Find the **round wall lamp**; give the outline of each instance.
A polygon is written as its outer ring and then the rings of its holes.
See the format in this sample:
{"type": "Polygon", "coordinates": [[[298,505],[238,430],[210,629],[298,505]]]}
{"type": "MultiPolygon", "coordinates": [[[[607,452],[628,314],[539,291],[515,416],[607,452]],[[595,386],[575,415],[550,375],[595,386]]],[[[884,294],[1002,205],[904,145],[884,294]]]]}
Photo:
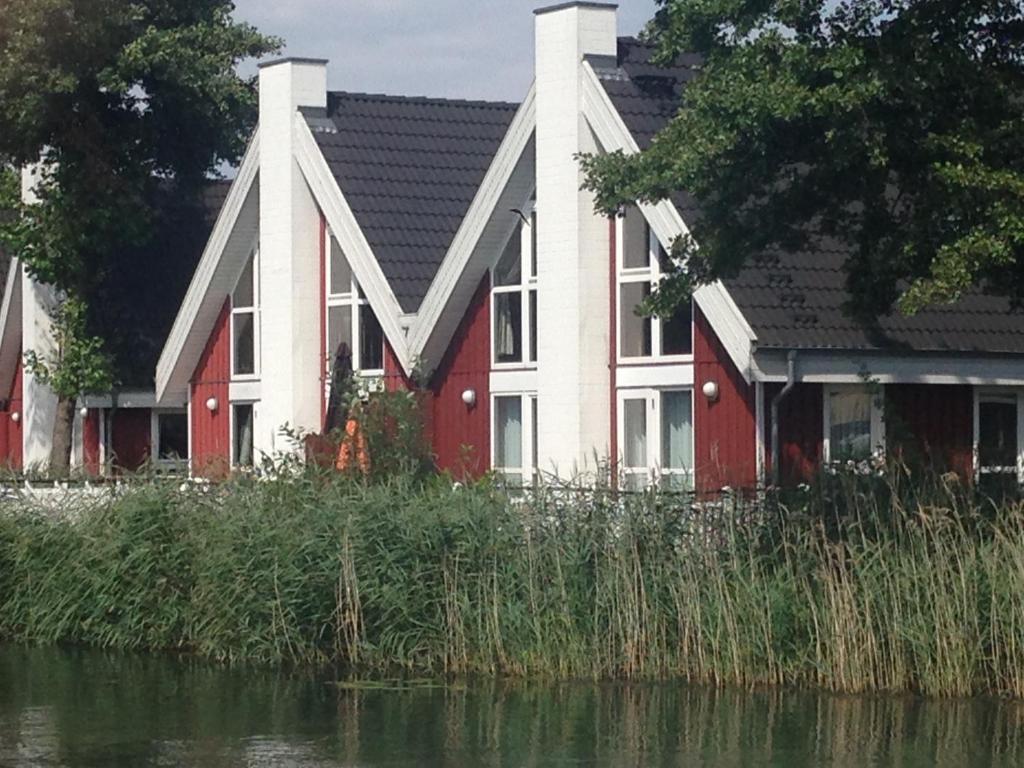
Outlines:
{"type": "Polygon", "coordinates": [[[462,394],[462,400],[467,407],[473,407],[476,403],[477,397],[475,389],[465,389],[462,394]]]}
{"type": "Polygon", "coordinates": [[[10,416],[10,418],[13,423],[17,423],[19,422],[21,417],[19,412],[12,412],[10,416]]]}
{"type": "Polygon", "coordinates": [[[707,399],[711,402],[716,402],[719,398],[720,394],[719,385],[714,381],[708,381],[703,384],[702,392],[707,399]]]}
{"type": "Polygon", "coordinates": [[[211,397],[206,400],[205,405],[210,412],[216,412],[219,405],[218,401],[216,397],[211,397]]]}

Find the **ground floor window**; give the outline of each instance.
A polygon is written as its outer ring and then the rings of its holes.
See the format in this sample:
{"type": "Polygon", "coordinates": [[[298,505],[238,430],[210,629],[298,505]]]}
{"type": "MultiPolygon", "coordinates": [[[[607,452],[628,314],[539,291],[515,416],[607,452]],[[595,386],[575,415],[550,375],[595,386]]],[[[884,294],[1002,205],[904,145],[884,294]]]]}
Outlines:
{"type": "Polygon", "coordinates": [[[1024,480],[1024,421],[1021,417],[1023,395],[1015,391],[1001,392],[980,392],[977,397],[976,408],[976,452],[978,472],[982,482],[989,486],[996,485],[1010,487],[1024,480]]]}
{"type": "Polygon", "coordinates": [[[232,465],[243,467],[252,466],[254,457],[253,441],[254,433],[254,407],[252,403],[237,403],[232,405],[232,465]]]}
{"type": "Polygon", "coordinates": [[[869,385],[843,385],[826,388],[824,399],[824,440],[823,451],[826,464],[832,464],[867,461],[884,450],[884,437],[881,390],[875,391],[869,385]]]}
{"type": "Polygon", "coordinates": [[[155,457],[158,466],[171,467],[178,467],[185,464],[189,457],[189,431],[187,410],[175,410],[173,411],[156,411],[153,415],[153,444],[156,448],[155,457]]]}
{"type": "Polygon", "coordinates": [[[510,487],[521,487],[530,485],[538,478],[537,451],[537,396],[530,394],[512,394],[508,395],[496,395],[493,399],[492,468],[510,487]]]}
{"type": "Polygon", "coordinates": [[[694,444],[692,404],[692,391],[688,389],[674,390],[633,390],[619,393],[619,453],[623,488],[639,490],[655,483],[665,490],[682,491],[693,487],[694,444]]]}

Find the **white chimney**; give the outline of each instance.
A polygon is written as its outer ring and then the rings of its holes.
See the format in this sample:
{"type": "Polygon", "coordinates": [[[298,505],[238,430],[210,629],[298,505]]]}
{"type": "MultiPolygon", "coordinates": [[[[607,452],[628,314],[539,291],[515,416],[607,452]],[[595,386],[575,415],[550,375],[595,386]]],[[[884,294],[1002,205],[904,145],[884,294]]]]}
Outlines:
{"type": "Polygon", "coordinates": [[[316,431],[320,427],[320,334],[319,321],[320,292],[319,211],[295,158],[297,116],[299,108],[327,108],[326,60],[289,58],[262,64],[259,71],[260,190],[259,341],[260,399],[254,409],[254,447],[258,456],[291,449],[279,433],[282,426],[316,431]]]}
{"type": "Polygon", "coordinates": [[[576,153],[597,151],[597,145],[582,113],[581,76],[585,56],[615,56],[617,52],[617,5],[591,2],[569,2],[536,11],[537,174],[539,311],[538,388],[538,460],[540,469],[567,477],[584,468],[594,469],[594,454],[609,456],[610,393],[608,312],[609,308],[609,226],[606,218],[594,214],[592,194],[580,190],[583,179],[576,153]]]}

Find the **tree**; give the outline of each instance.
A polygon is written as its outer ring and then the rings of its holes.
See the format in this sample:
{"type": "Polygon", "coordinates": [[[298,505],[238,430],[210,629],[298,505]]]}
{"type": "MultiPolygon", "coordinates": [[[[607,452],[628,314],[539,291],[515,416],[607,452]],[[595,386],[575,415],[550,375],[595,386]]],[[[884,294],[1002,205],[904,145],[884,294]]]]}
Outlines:
{"type": "Polygon", "coordinates": [[[1024,300],[1024,10],[1019,0],[662,0],[648,33],[657,46],[659,62],[669,63],[684,51],[702,55],[700,75],[684,89],[679,112],[647,151],[628,158],[621,153],[583,158],[589,187],[597,193],[598,207],[609,212],[628,200],[657,201],[680,189],[693,194],[702,206],[689,237],[676,242],[677,265],[650,307],[662,313],[701,284],[732,276],[754,255],[772,249],[814,248],[824,237],[846,250],[851,314],[869,323],[896,306],[905,313],[958,300],[965,292],[982,289],[1010,297],[1018,305],[1024,300]]]}
{"type": "MultiPolygon", "coordinates": [[[[255,78],[241,78],[236,71],[238,61],[277,50],[280,42],[232,19],[233,3],[228,0],[8,0],[0,4],[0,154],[18,165],[38,165],[37,204],[23,207],[17,221],[4,227],[5,240],[33,278],[52,287],[59,298],[53,322],[62,341],[52,359],[33,358],[38,372],[57,387],[58,413],[72,413],[77,397],[108,381],[113,369],[95,330],[90,305],[100,293],[115,253],[146,246],[159,190],[171,187],[179,197],[196,197],[209,174],[240,157],[256,118],[255,78]]],[[[58,417],[50,463],[53,473],[66,473],[69,464],[71,424],[58,417]]]]}

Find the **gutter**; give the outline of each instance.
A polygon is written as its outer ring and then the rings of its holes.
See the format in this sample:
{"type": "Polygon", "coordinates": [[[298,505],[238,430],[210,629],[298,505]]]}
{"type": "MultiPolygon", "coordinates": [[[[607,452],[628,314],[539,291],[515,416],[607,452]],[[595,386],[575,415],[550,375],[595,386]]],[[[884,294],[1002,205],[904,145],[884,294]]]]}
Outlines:
{"type": "Polygon", "coordinates": [[[796,350],[789,350],[787,357],[787,381],[782,390],[772,399],[770,408],[771,428],[772,486],[779,487],[781,474],[779,435],[779,422],[778,413],[781,402],[786,398],[797,382],[796,372],[797,354],[796,350]]]}

